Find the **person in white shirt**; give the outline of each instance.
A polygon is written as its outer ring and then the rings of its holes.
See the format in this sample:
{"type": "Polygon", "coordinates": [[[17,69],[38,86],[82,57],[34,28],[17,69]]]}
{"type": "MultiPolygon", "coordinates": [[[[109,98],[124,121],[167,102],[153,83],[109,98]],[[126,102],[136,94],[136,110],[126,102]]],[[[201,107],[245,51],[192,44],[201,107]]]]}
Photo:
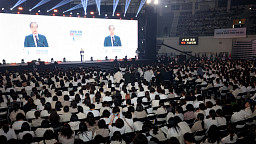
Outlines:
{"type": "Polygon", "coordinates": [[[79,131],[76,136],[75,138],[78,139],[82,140],[83,142],[87,142],[93,140],[93,135],[92,131],[88,131],[87,127],[85,123],[80,123],[79,126],[79,131]]]}
{"type": "Polygon", "coordinates": [[[18,139],[22,140],[24,135],[28,133],[32,135],[34,137],[35,136],[34,131],[31,131],[30,126],[27,122],[24,122],[21,127],[21,131],[17,136],[18,139]]]}
{"type": "Polygon", "coordinates": [[[123,118],[125,129],[125,133],[129,133],[134,132],[134,125],[131,112],[126,112],[125,114],[125,118],[123,118]]]}
{"type": "Polygon", "coordinates": [[[168,121],[168,122],[167,126],[162,127],[161,130],[167,135],[167,139],[170,139],[171,137],[175,137],[180,141],[178,142],[183,143],[182,133],[180,128],[173,117],[171,117],[168,121]]]}
{"type": "MultiPolygon", "coordinates": [[[[120,118],[118,118],[115,122],[115,126],[112,126],[112,124],[114,120],[115,116],[113,115],[110,122],[108,127],[110,131],[110,137],[112,137],[115,131],[120,131],[121,135],[123,135],[124,134],[126,129],[125,128],[124,121],[120,118]]],[[[120,117],[120,115],[117,116],[120,117]]]]}
{"type": "Polygon", "coordinates": [[[209,129],[211,127],[209,126],[216,125],[217,127],[218,124],[216,118],[216,114],[214,110],[210,110],[209,114],[210,118],[204,120],[205,127],[204,125],[205,129],[209,129]]]}
{"type": "Polygon", "coordinates": [[[123,75],[121,71],[119,69],[114,75],[114,83],[121,83],[119,82],[123,79],[123,75]]]}
{"type": "Polygon", "coordinates": [[[52,130],[54,129],[50,127],[50,124],[48,120],[43,120],[41,124],[41,127],[37,128],[35,131],[35,136],[38,137],[43,137],[45,132],[45,131],[50,130],[54,131],[52,130]]]}
{"type": "Polygon", "coordinates": [[[15,133],[14,129],[10,128],[9,126],[5,124],[0,130],[0,135],[2,135],[6,137],[7,139],[7,141],[11,139],[17,139],[17,137],[15,133]]]}
{"type": "Polygon", "coordinates": [[[221,139],[220,143],[223,144],[232,143],[236,143],[237,139],[238,139],[237,135],[236,135],[234,130],[233,129],[229,129],[229,132],[228,136],[225,137],[221,139]]]}
{"type": "Polygon", "coordinates": [[[223,114],[223,111],[220,109],[219,108],[216,112],[217,118],[216,116],[217,123],[218,125],[216,126],[222,126],[227,124],[226,119],[223,114]]]}
{"type": "Polygon", "coordinates": [[[22,113],[18,113],[16,117],[16,121],[12,124],[12,128],[15,130],[20,130],[23,123],[27,121],[23,120],[25,119],[25,117],[22,113]]]}

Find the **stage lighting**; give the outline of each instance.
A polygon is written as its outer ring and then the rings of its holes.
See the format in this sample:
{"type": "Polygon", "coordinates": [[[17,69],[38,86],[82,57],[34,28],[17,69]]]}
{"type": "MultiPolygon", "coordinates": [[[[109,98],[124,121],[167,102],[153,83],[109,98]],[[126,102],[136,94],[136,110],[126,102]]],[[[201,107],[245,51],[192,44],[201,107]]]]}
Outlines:
{"type": "Polygon", "coordinates": [[[50,10],[47,10],[47,14],[49,11],[50,10]]]}
{"type": "Polygon", "coordinates": [[[52,15],[55,16],[55,14],[52,15]]]}
{"type": "Polygon", "coordinates": [[[36,13],[36,15],[39,15],[39,13],[36,13]]]}
{"type": "Polygon", "coordinates": [[[166,8],[169,6],[165,5],[165,9],[166,8]]]}
{"type": "Polygon", "coordinates": [[[92,11],[89,13],[92,15],[94,15],[94,12],[92,11]]]}
{"type": "Polygon", "coordinates": [[[143,31],[143,29],[144,31],[143,26],[141,30],[143,31]]]}
{"type": "Polygon", "coordinates": [[[70,15],[72,15],[72,12],[70,12],[70,15]]]}
{"type": "Polygon", "coordinates": [[[23,10],[23,7],[18,7],[18,10],[21,10],[19,11],[23,10]]]}
{"type": "Polygon", "coordinates": [[[147,4],[150,4],[151,2],[151,0],[147,0],[147,4]]]}
{"type": "Polygon", "coordinates": [[[14,8],[10,8],[11,12],[13,9],[14,8]]]}
{"type": "Polygon", "coordinates": [[[105,14],[105,18],[106,17],[109,15],[105,14]]]}
{"type": "Polygon", "coordinates": [[[2,12],[4,9],[5,8],[2,8],[2,12]]]}
{"type": "Polygon", "coordinates": [[[65,17],[65,14],[62,15],[65,17]]]}
{"type": "Polygon", "coordinates": [[[115,14],[118,16],[120,16],[120,13],[115,14]]]}
{"type": "Polygon", "coordinates": [[[157,5],[158,4],[158,0],[154,0],[154,4],[157,5]]]}
{"type": "Polygon", "coordinates": [[[59,11],[56,9],[52,10],[56,13],[59,11]]]}
{"type": "Polygon", "coordinates": [[[251,8],[250,6],[249,10],[253,9],[251,8]]]}
{"type": "Polygon", "coordinates": [[[76,14],[79,15],[79,13],[76,14]]]}
{"type": "Polygon", "coordinates": [[[40,13],[40,10],[38,10],[38,13],[40,13]]]}
{"type": "Polygon", "coordinates": [[[29,9],[30,13],[32,10],[33,9],[29,9]]]}

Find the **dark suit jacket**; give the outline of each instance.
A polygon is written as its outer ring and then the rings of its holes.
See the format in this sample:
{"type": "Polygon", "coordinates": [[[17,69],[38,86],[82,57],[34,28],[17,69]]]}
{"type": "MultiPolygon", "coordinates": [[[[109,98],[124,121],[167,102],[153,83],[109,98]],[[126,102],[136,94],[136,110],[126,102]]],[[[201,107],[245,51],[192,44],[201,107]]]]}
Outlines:
{"type": "MultiPolygon", "coordinates": [[[[33,34],[31,34],[27,36],[26,35],[24,43],[24,47],[36,47],[33,37],[33,34]]],[[[38,42],[37,47],[48,47],[48,43],[46,37],[44,35],[38,34],[38,38],[39,38],[38,42]]]]}
{"type": "MultiPolygon", "coordinates": [[[[105,37],[104,43],[104,47],[112,47],[111,38],[110,34],[109,36],[105,37]]],[[[113,46],[122,46],[121,41],[119,36],[114,35],[114,39],[113,46]]]]}

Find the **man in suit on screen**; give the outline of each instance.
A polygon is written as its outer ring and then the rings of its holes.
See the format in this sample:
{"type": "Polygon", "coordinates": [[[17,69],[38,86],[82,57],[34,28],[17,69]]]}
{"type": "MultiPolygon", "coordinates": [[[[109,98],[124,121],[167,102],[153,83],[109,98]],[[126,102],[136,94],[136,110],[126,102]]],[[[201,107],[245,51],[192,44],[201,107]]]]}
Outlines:
{"type": "Polygon", "coordinates": [[[105,38],[104,43],[104,47],[109,47],[122,46],[121,41],[119,36],[117,36],[114,34],[115,28],[113,25],[110,25],[108,29],[109,29],[110,35],[106,37],[105,38]]]}
{"type": "Polygon", "coordinates": [[[48,43],[46,37],[44,35],[40,34],[38,34],[38,24],[35,22],[31,22],[30,24],[30,28],[32,32],[32,34],[26,36],[25,39],[24,43],[24,47],[48,47],[48,43]]]}

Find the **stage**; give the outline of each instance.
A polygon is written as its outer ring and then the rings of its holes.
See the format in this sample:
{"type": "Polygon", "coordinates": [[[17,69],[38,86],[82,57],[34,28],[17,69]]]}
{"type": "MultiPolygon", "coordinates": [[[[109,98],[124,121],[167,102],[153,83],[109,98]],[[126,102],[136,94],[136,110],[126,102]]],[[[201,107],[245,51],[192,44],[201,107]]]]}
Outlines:
{"type": "Polygon", "coordinates": [[[122,59],[118,59],[120,60],[104,60],[86,61],[82,62],[76,61],[69,61],[65,62],[59,61],[53,63],[49,62],[35,62],[21,63],[17,63],[1,64],[0,67],[0,72],[2,72],[2,73],[7,71],[12,72],[30,71],[39,70],[50,70],[58,68],[62,69],[79,68],[88,68],[92,67],[94,68],[98,68],[102,70],[114,70],[115,67],[118,67],[123,64],[149,64],[153,62],[153,60],[145,59],[141,59],[137,60],[133,59],[130,59],[126,61],[122,59]]]}

